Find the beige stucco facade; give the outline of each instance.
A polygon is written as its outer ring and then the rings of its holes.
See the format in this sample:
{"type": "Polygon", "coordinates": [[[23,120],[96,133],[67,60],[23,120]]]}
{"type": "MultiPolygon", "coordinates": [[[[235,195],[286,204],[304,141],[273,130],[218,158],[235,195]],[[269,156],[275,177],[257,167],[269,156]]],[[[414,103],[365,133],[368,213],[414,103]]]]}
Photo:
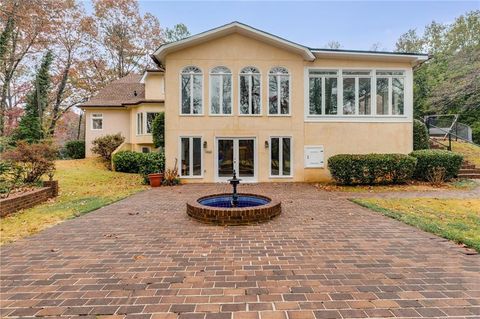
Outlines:
{"type": "Polygon", "coordinates": [[[319,145],[324,146],[324,158],[325,164],[330,156],[341,153],[409,153],[412,149],[412,121],[411,117],[412,99],[412,66],[407,63],[356,59],[318,59],[313,62],[306,62],[300,55],[283,50],[239,34],[233,34],[167,55],[165,59],[167,70],[165,74],[166,92],[166,143],[165,147],[167,166],[172,166],[180,156],[179,141],[180,136],[200,136],[207,146],[203,148],[203,178],[184,179],[185,182],[212,182],[219,181],[216,177],[216,139],[220,137],[253,137],[256,141],[256,181],[261,182],[284,181],[319,181],[329,179],[328,168],[304,168],[304,146],[319,145]],[[357,119],[328,119],[313,122],[305,119],[305,72],[310,67],[360,69],[401,69],[406,71],[405,116],[394,119],[361,118],[357,119]],[[209,111],[209,71],[215,66],[227,66],[233,73],[233,116],[210,116],[209,111]],[[180,114],[179,74],[184,67],[190,65],[198,66],[203,72],[203,84],[204,110],[203,115],[188,116],[180,114]],[[275,66],[284,66],[290,71],[291,91],[290,116],[270,116],[267,111],[268,101],[268,71],[275,66]],[[239,71],[246,66],[256,66],[261,72],[261,95],[262,115],[239,115],[239,71]],[[286,178],[271,177],[269,151],[265,144],[273,136],[292,137],[292,177],[286,178]]]}
{"type": "MultiPolygon", "coordinates": [[[[409,153],[412,149],[413,77],[412,67],[416,62],[412,59],[392,54],[369,54],[306,50],[276,39],[270,35],[257,35],[255,30],[242,31],[243,26],[237,24],[229,33],[220,27],[219,35],[211,36],[207,33],[201,37],[175,44],[162,52],[158,51],[154,55],[165,69],[165,72],[148,72],[141,78],[145,86],[145,100],[150,103],[127,105],[122,109],[104,109],[104,128],[102,132],[90,130],[90,114],[101,110],[87,109],[87,146],[96,136],[120,132],[127,137],[123,149],[141,151],[141,147],[152,143],[151,134],[137,135],[136,116],[137,112],[152,112],[165,111],[165,152],[167,168],[172,168],[177,161],[182,168],[181,138],[192,137],[201,138],[201,154],[196,153],[201,159],[201,175],[182,178],[182,182],[189,183],[225,181],[219,175],[218,170],[220,154],[219,139],[253,139],[255,176],[248,180],[256,182],[295,181],[324,181],[330,178],[327,166],[328,158],[336,154],[345,153],[409,153]],[[343,70],[368,70],[372,72],[392,70],[402,72],[404,81],[404,112],[400,115],[389,115],[323,116],[309,116],[308,74],[310,69],[337,70],[341,75],[343,70]],[[261,73],[261,114],[243,116],[239,111],[239,73],[245,66],[255,66],[261,73]],[[210,71],[217,66],[227,67],[232,73],[232,115],[210,114],[210,71]],[[268,74],[271,69],[278,66],[286,68],[289,74],[290,113],[286,115],[268,115],[268,74]],[[181,71],[188,66],[195,66],[202,71],[202,114],[181,114],[181,71]],[[289,137],[291,145],[291,175],[279,177],[271,175],[270,166],[271,137],[289,137]],[[313,147],[322,150],[323,167],[309,168],[307,164],[308,154],[307,149],[313,147]]],[[[373,99],[372,109],[376,103],[373,99]]]]}

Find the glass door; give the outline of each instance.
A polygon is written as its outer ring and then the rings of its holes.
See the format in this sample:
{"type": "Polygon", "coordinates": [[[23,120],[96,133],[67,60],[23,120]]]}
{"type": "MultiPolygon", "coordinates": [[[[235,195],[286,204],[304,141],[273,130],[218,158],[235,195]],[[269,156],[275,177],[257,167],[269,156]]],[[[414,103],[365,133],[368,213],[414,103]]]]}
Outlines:
{"type": "Polygon", "coordinates": [[[256,167],[255,138],[217,138],[216,159],[217,163],[216,168],[216,179],[221,182],[226,181],[232,177],[234,169],[237,174],[237,177],[247,182],[250,181],[256,181],[256,167]]]}

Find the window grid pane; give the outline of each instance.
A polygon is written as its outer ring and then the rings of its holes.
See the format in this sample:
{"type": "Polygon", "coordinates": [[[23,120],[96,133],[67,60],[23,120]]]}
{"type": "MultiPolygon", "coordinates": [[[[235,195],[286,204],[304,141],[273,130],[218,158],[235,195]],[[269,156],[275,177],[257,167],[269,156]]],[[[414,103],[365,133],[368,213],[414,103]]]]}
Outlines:
{"type": "Polygon", "coordinates": [[[403,115],[404,113],[404,79],[402,78],[393,78],[392,81],[392,114],[395,115],[403,115]]]}
{"type": "Polygon", "coordinates": [[[282,138],[283,143],[282,144],[282,151],[283,149],[282,156],[282,174],[283,176],[287,176],[291,175],[291,170],[290,153],[291,149],[290,144],[290,138],[284,138],[286,137],[282,138]]]}
{"type": "Polygon", "coordinates": [[[192,168],[193,174],[193,176],[201,176],[202,173],[201,168],[201,138],[192,138],[193,142],[193,147],[192,160],[193,170],[192,168]]]}
{"type": "Polygon", "coordinates": [[[336,115],[337,113],[337,91],[338,93],[337,84],[337,78],[325,78],[325,114],[332,115],[336,115]]]}
{"type": "Polygon", "coordinates": [[[314,115],[318,115],[322,114],[321,106],[322,94],[322,85],[321,87],[322,78],[312,77],[310,77],[309,80],[309,114],[314,115]]]}
{"type": "Polygon", "coordinates": [[[278,114],[278,85],[277,79],[278,80],[277,76],[269,76],[269,114],[278,114]]]}
{"type": "Polygon", "coordinates": [[[377,93],[376,94],[376,99],[377,107],[376,114],[381,115],[388,115],[388,107],[389,103],[388,98],[388,78],[377,78],[376,89],[377,93]]]}
{"type": "Polygon", "coordinates": [[[371,79],[369,78],[359,78],[359,97],[358,95],[359,102],[358,100],[359,106],[359,114],[364,115],[370,115],[371,113],[371,79]]]}
{"type": "Polygon", "coordinates": [[[343,78],[343,114],[346,115],[350,115],[355,114],[355,78],[343,78]]]}
{"type": "Polygon", "coordinates": [[[280,161],[279,142],[279,138],[271,138],[271,175],[274,176],[278,176],[280,173],[280,161]]]}

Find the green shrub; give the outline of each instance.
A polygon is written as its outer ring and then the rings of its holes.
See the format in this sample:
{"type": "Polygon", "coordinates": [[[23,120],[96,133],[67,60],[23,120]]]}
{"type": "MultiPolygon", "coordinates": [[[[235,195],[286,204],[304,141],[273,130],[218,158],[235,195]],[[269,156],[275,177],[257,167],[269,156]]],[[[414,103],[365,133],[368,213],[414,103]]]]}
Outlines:
{"type": "Polygon", "coordinates": [[[328,158],[328,166],[331,174],[335,181],[340,184],[350,185],[355,184],[390,184],[403,183],[410,180],[415,169],[416,159],[410,156],[402,154],[368,154],[364,155],[356,154],[339,154],[328,158]]]}
{"type": "Polygon", "coordinates": [[[418,150],[409,154],[417,159],[417,163],[414,174],[414,178],[421,180],[429,180],[430,176],[435,169],[441,168],[445,168],[445,180],[449,181],[448,180],[457,176],[463,160],[463,155],[449,151],[443,150],[435,150],[418,150]]]}
{"type": "Polygon", "coordinates": [[[161,147],[162,148],[164,147],[164,143],[165,121],[165,116],[164,112],[160,112],[155,118],[152,124],[152,135],[154,146],[157,148],[161,147]]]}
{"type": "Polygon", "coordinates": [[[415,119],[413,123],[413,150],[429,149],[429,134],[426,125],[422,122],[418,120],[415,119]]]}
{"type": "Polygon", "coordinates": [[[131,151],[121,151],[113,155],[112,160],[116,171],[130,173],[137,173],[141,174],[143,178],[145,183],[148,183],[148,174],[163,172],[164,171],[165,163],[164,154],[156,152],[148,153],[143,153],[131,151]]]}
{"type": "Polygon", "coordinates": [[[68,158],[75,159],[81,159],[85,158],[85,141],[81,140],[74,140],[66,142],[65,147],[66,155],[68,158]]]}
{"type": "Polygon", "coordinates": [[[154,152],[150,153],[138,153],[142,154],[142,158],[141,163],[139,168],[139,172],[142,176],[145,184],[149,182],[148,178],[148,174],[164,172],[165,166],[165,160],[163,151],[160,153],[154,152]]]}
{"type": "Polygon", "coordinates": [[[139,173],[139,171],[142,159],[143,153],[136,152],[132,151],[121,151],[113,155],[112,159],[115,170],[119,172],[134,173],[139,173]]]}
{"type": "Polygon", "coordinates": [[[106,166],[110,167],[111,157],[112,153],[124,142],[125,138],[119,133],[114,135],[107,135],[96,138],[92,143],[93,147],[91,148],[92,152],[100,156],[108,165],[106,166]]]}

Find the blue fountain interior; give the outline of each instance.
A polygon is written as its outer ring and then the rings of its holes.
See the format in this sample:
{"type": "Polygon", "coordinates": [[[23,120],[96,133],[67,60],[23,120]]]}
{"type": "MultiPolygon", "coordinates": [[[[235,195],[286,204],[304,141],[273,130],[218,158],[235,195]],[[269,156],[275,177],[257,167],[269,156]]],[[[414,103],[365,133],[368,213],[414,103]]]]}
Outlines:
{"type": "MultiPolygon", "coordinates": [[[[200,204],[207,206],[214,207],[233,208],[232,199],[232,195],[217,195],[219,196],[214,196],[198,200],[200,204]]],[[[245,207],[253,207],[267,204],[271,201],[266,198],[259,197],[252,195],[244,195],[238,194],[238,203],[236,207],[240,208],[245,207]]]]}

